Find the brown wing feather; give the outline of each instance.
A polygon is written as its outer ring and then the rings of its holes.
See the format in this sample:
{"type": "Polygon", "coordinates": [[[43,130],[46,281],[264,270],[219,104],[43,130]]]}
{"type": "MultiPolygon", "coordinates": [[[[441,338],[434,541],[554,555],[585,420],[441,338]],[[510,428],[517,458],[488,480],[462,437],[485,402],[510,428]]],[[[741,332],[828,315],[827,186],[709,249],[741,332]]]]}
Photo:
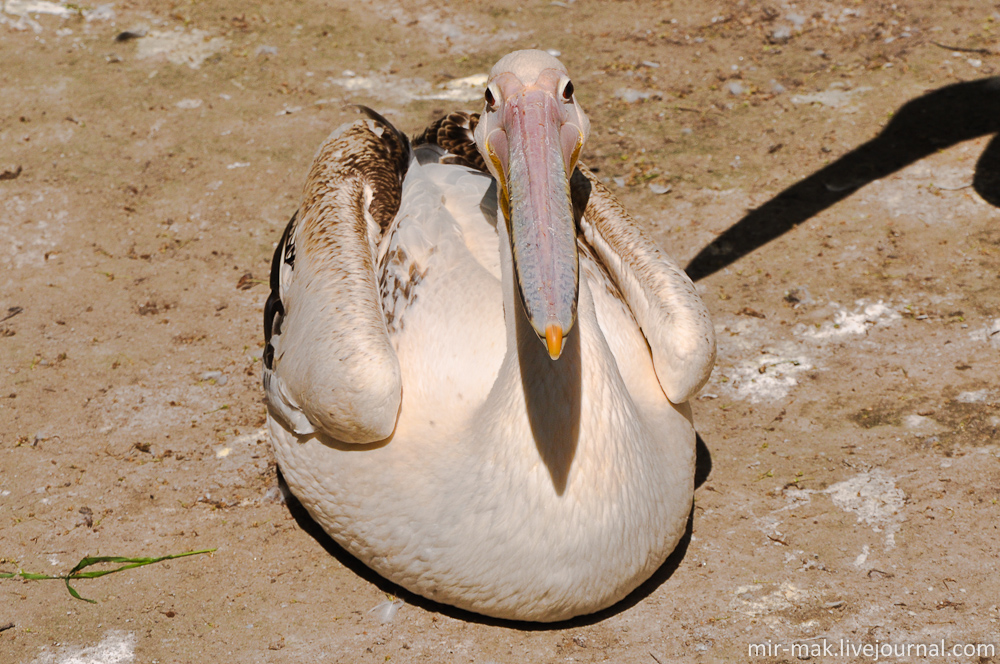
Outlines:
{"type": "MultiPolygon", "coordinates": [[[[374,132],[360,126],[353,127],[344,133],[352,136],[346,139],[357,142],[343,153],[343,157],[335,167],[342,174],[359,174],[372,188],[374,193],[369,211],[384,233],[398,211],[401,200],[402,182],[407,171],[412,154],[410,143],[405,134],[400,131],[385,118],[370,108],[358,105],[359,111],[377,124],[384,131],[374,132]]],[[[341,149],[342,142],[338,142],[337,149],[341,149]]],[[[316,163],[321,163],[318,157],[316,163]]]]}
{"type": "Polygon", "coordinates": [[[488,172],[486,165],[475,144],[473,133],[479,121],[479,114],[457,110],[435,121],[413,139],[413,146],[428,144],[436,145],[450,153],[442,159],[442,163],[458,164],[484,172],[488,172]]]}
{"type": "Polygon", "coordinates": [[[391,435],[401,398],[401,381],[398,360],[389,338],[381,305],[374,249],[389,228],[400,207],[403,181],[412,156],[409,139],[373,110],[361,108],[366,118],[340,127],[321,145],[309,173],[300,208],[286,229],[272,263],[272,292],[265,306],[264,384],[270,412],[299,434],[318,430],[347,443],[371,443],[391,435]]]}

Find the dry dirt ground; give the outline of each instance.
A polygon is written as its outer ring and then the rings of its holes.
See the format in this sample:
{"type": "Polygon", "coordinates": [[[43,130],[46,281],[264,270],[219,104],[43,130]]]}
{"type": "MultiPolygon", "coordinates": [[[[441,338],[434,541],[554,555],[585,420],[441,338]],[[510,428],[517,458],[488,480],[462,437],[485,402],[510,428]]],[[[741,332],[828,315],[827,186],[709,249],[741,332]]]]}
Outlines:
{"type": "Polygon", "coordinates": [[[1000,5],[989,1],[612,2],[540,0],[519,5],[388,0],[353,2],[122,1],[91,7],[27,0],[5,0],[0,22],[0,570],[62,574],[85,555],[154,556],[212,547],[217,551],[75,584],[94,605],[71,598],[60,581],[0,580],[0,661],[13,663],[244,662],[560,662],[873,661],[852,648],[946,643],[947,657],[881,655],[879,661],[1000,662],[1000,385],[1000,83],[1000,5]],[[374,576],[338,550],[294,504],[286,504],[262,425],[261,320],[271,251],[296,204],[314,151],[326,135],[352,115],[345,102],[366,102],[412,133],[445,110],[480,106],[476,80],[499,56],[519,46],[559,50],[595,128],[583,155],[664,247],[689,269],[714,316],[720,348],[715,373],[693,406],[703,447],[690,535],[656,577],[612,611],[568,624],[544,627],[498,623],[422,602],[374,576]],[[404,600],[397,612],[372,610],[394,593],[404,600]]]}

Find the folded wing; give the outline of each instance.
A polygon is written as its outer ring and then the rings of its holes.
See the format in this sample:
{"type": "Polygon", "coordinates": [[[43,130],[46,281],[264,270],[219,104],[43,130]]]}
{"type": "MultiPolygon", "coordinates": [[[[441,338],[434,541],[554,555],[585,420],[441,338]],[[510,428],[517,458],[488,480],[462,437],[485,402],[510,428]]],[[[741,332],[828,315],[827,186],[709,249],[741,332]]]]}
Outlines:
{"type": "Polygon", "coordinates": [[[271,272],[271,293],[265,307],[264,385],[270,410],[300,435],[318,430],[346,443],[369,443],[385,439],[393,432],[401,398],[400,365],[390,342],[380,300],[376,266],[378,242],[398,212],[402,184],[411,156],[409,141],[380,115],[362,108],[367,118],[340,127],[320,146],[307,180],[302,205],[287,227],[275,253],[271,272]]]}
{"type": "Polygon", "coordinates": [[[575,207],[583,213],[578,222],[583,235],[612,277],[637,321],[650,347],[657,378],[668,399],[674,403],[682,403],[693,397],[708,379],[714,364],[716,349],[714,329],[707,310],[690,279],[679,265],[649,239],[616,199],[591,171],[581,164],[572,177],[571,184],[575,207]]]}

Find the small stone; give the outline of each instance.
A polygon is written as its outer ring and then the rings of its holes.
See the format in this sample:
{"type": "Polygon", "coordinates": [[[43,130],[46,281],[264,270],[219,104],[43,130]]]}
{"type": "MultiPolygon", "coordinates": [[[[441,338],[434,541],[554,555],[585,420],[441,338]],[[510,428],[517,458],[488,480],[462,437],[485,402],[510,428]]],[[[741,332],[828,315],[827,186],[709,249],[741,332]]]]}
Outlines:
{"type": "Polygon", "coordinates": [[[22,172],[22,166],[19,164],[6,164],[4,165],[0,165],[0,181],[5,180],[12,180],[17,178],[22,172]]]}
{"type": "Polygon", "coordinates": [[[643,93],[637,90],[630,88],[624,88],[616,90],[615,95],[617,97],[626,103],[635,103],[641,100],[650,98],[649,97],[648,93],[643,93]]]}
{"type": "Polygon", "coordinates": [[[771,31],[768,38],[771,43],[783,43],[789,40],[792,35],[790,26],[780,26],[771,31]]]}
{"type": "Polygon", "coordinates": [[[116,35],[114,41],[119,42],[123,42],[144,37],[148,34],[149,30],[143,26],[137,26],[121,32],[116,35]]]}

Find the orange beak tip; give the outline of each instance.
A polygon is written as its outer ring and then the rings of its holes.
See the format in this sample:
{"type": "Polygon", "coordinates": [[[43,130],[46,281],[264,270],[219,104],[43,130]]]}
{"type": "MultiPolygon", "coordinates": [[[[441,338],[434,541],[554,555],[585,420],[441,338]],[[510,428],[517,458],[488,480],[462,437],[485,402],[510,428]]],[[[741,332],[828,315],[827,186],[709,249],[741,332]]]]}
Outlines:
{"type": "Polygon", "coordinates": [[[563,341],[563,332],[561,327],[555,324],[551,324],[546,327],[545,335],[547,348],[551,359],[556,361],[560,356],[562,351],[563,341]]]}

